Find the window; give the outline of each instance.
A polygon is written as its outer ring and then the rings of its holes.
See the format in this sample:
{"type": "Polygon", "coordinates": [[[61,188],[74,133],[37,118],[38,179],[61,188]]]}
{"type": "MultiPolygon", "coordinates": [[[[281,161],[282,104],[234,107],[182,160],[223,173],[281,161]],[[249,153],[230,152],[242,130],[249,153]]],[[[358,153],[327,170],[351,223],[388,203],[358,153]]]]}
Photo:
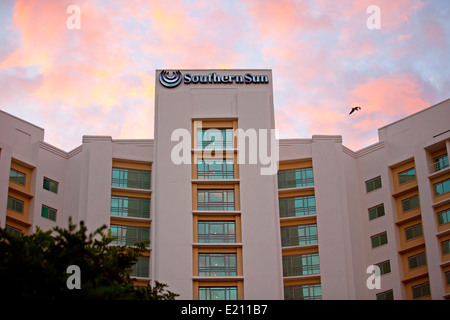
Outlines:
{"type": "Polygon", "coordinates": [[[309,254],[305,254],[282,256],[283,272],[283,277],[294,276],[309,275],[316,274],[320,273],[319,257],[318,253],[313,253],[309,254]]]}
{"type": "Polygon", "coordinates": [[[434,172],[436,172],[448,167],[449,166],[448,155],[449,154],[443,154],[433,159],[433,164],[434,172]]]}
{"type": "Polygon", "coordinates": [[[393,294],[393,290],[391,289],[377,294],[376,296],[377,300],[394,300],[393,294]]]}
{"type": "Polygon", "coordinates": [[[322,294],[321,284],[308,284],[304,285],[300,285],[284,286],[284,300],[321,300],[322,294]]]}
{"type": "Polygon", "coordinates": [[[416,179],[415,168],[411,168],[409,169],[398,173],[399,184],[403,184],[405,183],[416,179]]]}
{"type": "Polygon", "coordinates": [[[42,205],[41,212],[41,217],[43,217],[53,221],[56,221],[56,218],[57,210],[44,205],[42,205]]]}
{"type": "Polygon", "coordinates": [[[202,149],[233,149],[233,129],[197,129],[197,148],[202,149]]]}
{"type": "Polygon", "coordinates": [[[378,234],[371,237],[371,242],[372,248],[375,248],[388,243],[387,234],[388,233],[384,232],[379,234],[378,234]]]}
{"type": "MultiPolygon", "coordinates": [[[[148,242],[150,238],[150,229],[147,227],[140,227],[120,225],[111,225],[110,228],[112,237],[117,238],[111,242],[111,244],[118,245],[128,245],[133,246],[137,242],[148,242]]],[[[148,243],[145,244],[148,246],[148,243]]]]}
{"type": "Polygon", "coordinates": [[[18,199],[8,196],[7,203],[7,209],[8,209],[21,213],[23,213],[24,209],[24,202],[18,199]]]}
{"type": "Polygon", "coordinates": [[[285,227],[281,227],[281,241],[283,247],[290,246],[298,246],[305,245],[316,244],[318,240],[317,229],[317,224],[309,224],[307,225],[289,226],[285,227]]]}
{"type": "Polygon", "coordinates": [[[8,225],[6,225],[5,228],[6,232],[7,232],[12,235],[16,236],[20,236],[22,235],[22,231],[19,229],[12,227],[8,225]]]}
{"type": "Polygon", "coordinates": [[[308,187],[314,185],[313,172],[313,168],[303,168],[301,169],[296,169],[282,170],[278,171],[278,188],[280,189],[289,188],[308,187]]]}
{"type": "Polygon", "coordinates": [[[151,173],[150,171],[130,169],[116,168],[112,168],[112,187],[130,188],[150,190],[151,173]]]}
{"type": "Polygon", "coordinates": [[[233,159],[225,159],[221,160],[217,159],[199,159],[197,165],[197,179],[234,179],[234,164],[233,159]]]}
{"type": "Polygon", "coordinates": [[[422,236],[423,232],[422,229],[422,224],[416,224],[416,225],[406,228],[405,229],[405,236],[406,240],[409,240],[422,236]]]}
{"type": "Polygon", "coordinates": [[[45,177],[44,176],[43,183],[43,188],[52,192],[57,193],[58,191],[58,182],[52,180],[45,177]]]}
{"type": "Polygon", "coordinates": [[[426,282],[412,287],[413,299],[417,299],[423,297],[431,295],[430,290],[429,282],[426,282]]]}
{"type": "Polygon", "coordinates": [[[380,176],[379,176],[375,178],[367,181],[365,182],[366,186],[366,192],[370,192],[374,190],[378,189],[382,187],[381,178],[380,176]]]}
{"type": "Polygon", "coordinates": [[[211,210],[226,211],[235,210],[234,190],[212,190],[207,189],[203,190],[197,190],[198,204],[198,210],[211,210]]]}
{"type": "Polygon", "coordinates": [[[200,253],[198,256],[198,276],[237,276],[237,257],[236,253],[200,253]]]}
{"type": "Polygon", "coordinates": [[[446,210],[441,211],[437,213],[438,220],[438,224],[441,225],[449,222],[450,220],[450,209],[446,209],[446,210]]]}
{"type": "Polygon", "coordinates": [[[137,261],[132,267],[131,273],[130,276],[132,277],[136,277],[149,278],[149,266],[150,260],[149,262],[149,257],[144,256],[142,257],[138,257],[137,261]]]}
{"type": "Polygon", "coordinates": [[[111,196],[111,215],[116,216],[132,217],[145,218],[150,218],[150,199],[146,198],[140,198],[117,196],[111,196]]]}
{"type": "Polygon", "coordinates": [[[450,253],[450,240],[447,240],[441,243],[442,251],[443,255],[448,254],[450,253]]]}
{"type": "Polygon", "coordinates": [[[18,171],[14,169],[10,169],[10,173],[9,180],[10,181],[17,183],[24,186],[25,184],[26,175],[25,174],[18,171]]]}
{"type": "Polygon", "coordinates": [[[199,300],[237,300],[237,287],[200,287],[199,290],[199,300]]]}
{"type": "Polygon", "coordinates": [[[401,201],[402,207],[402,211],[403,213],[414,209],[419,208],[419,200],[418,195],[415,195],[415,196],[405,199],[401,201]]]}
{"type": "Polygon", "coordinates": [[[288,217],[315,215],[316,213],[316,208],[315,195],[309,196],[303,196],[287,198],[279,198],[279,209],[281,218],[288,217]]]}
{"type": "Polygon", "coordinates": [[[386,274],[391,272],[391,270],[390,261],[389,260],[376,264],[380,269],[380,275],[386,274]]]}
{"type": "Polygon", "coordinates": [[[371,208],[368,209],[369,215],[369,220],[372,220],[380,217],[385,215],[384,204],[381,204],[375,207],[371,208]]]}
{"type": "Polygon", "coordinates": [[[439,182],[433,185],[434,193],[435,197],[436,196],[446,193],[450,191],[450,179],[446,179],[446,180],[439,182]]]}
{"type": "Polygon", "coordinates": [[[450,285],[450,271],[446,271],[448,272],[445,272],[445,275],[446,285],[450,285]]]}
{"type": "Polygon", "coordinates": [[[236,243],[236,229],[234,221],[198,221],[198,243],[236,243]]]}
{"type": "Polygon", "coordinates": [[[412,270],[419,267],[427,265],[426,264],[426,257],[424,252],[423,252],[416,255],[409,257],[408,258],[408,265],[410,270],[412,270]]]}

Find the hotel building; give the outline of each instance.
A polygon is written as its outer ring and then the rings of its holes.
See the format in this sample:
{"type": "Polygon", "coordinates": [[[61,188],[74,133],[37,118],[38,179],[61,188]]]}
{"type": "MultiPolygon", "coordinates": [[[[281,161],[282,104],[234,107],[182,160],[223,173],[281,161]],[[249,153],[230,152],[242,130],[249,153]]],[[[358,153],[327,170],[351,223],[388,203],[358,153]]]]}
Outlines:
{"type": "Polygon", "coordinates": [[[43,129],[0,110],[0,226],[16,234],[31,234],[38,227],[45,230],[57,226],[67,227],[69,216],[76,223],[83,220],[91,232],[105,223],[117,239],[113,243],[133,245],[136,241],[149,240],[148,250],[132,270],[138,285],[154,281],[164,282],[183,299],[450,299],[450,170],[448,156],[450,149],[450,99],[429,107],[417,113],[378,129],[379,142],[354,152],[343,145],[341,135],[314,135],[310,138],[270,140],[275,127],[271,70],[181,70],[175,73],[156,70],[155,125],[154,139],[114,139],[109,136],[83,136],[81,145],[68,153],[45,142],[43,129]],[[379,285],[370,281],[372,264],[380,268],[379,285]],[[274,163],[278,170],[269,170],[274,163]]]}

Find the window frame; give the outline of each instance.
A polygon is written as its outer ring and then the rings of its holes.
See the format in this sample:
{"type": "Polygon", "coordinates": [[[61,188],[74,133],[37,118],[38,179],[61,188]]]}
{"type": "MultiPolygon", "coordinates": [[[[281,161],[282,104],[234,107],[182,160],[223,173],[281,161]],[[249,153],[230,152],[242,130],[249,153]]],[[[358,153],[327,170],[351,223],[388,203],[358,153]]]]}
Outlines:
{"type": "Polygon", "coordinates": [[[111,198],[110,211],[110,215],[113,216],[136,218],[150,219],[151,211],[151,199],[149,198],[132,197],[128,196],[112,195],[111,198]],[[136,202],[136,208],[130,207],[130,203],[136,202]],[[147,201],[148,203],[148,210],[146,206],[147,201]],[[117,202],[117,206],[112,202],[117,202]],[[126,201],[128,204],[128,206],[125,206],[126,201]]]}
{"type": "Polygon", "coordinates": [[[382,203],[378,205],[370,208],[368,208],[369,221],[371,221],[375,219],[379,218],[383,216],[385,216],[385,212],[384,203],[382,203]],[[375,210],[374,212],[376,216],[375,217],[371,217],[372,212],[371,211],[371,210],[375,210]],[[382,208],[382,214],[380,214],[378,209],[379,209],[382,208]]]}
{"type": "Polygon", "coordinates": [[[198,289],[198,299],[201,300],[219,300],[217,301],[226,300],[238,300],[238,287],[236,286],[200,286],[198,289]],[[224,292],[224,299],[211,299],[212,290],[216,291],[220,290],[224,292]],[[202,291],[206,291],[206,292],[202,294],[202,291]],[[206,299],[202,299],[205,298],[206,296],[206,299]],[[233,292],[230,291],[232,290],[233,292]]]}
{"type": "Polygon", "coordinates": [[[234,189],[197,189],[197,210],[202,211],[236,211],[236,197],[234,189]],[[221,193],[222,201],[211,201],[211,198],[215,192],[217,194],[221,193]],[[202,194],[203,196],[203,201],[199,201],[202,194]],[[232,194],[232,201],[228,200],[232,194]]]}
{"type": "Polygon", "coordinates": [[[150,233],[150,227],[137,226],[133,226],[117,224],[111,224],[110,227],[112,237],[117,237],[117,239],[115,239],[110,243],[113,245],[118,245],[135,246],[135,242],[145,242],[145,246],[149,249],[150,233]],[[128,230],[133,231],[131,230],[136,230],[136,236],[129,236],[125,234],[128,230]],[[143,232],[148,233],[148,239],[143,235],[143,232]],[[113,231],[113,229],[117,229],[117,236],[115,234],[116,231],[113,231]],[[134,241],[131,244],[130,241],[134,241]]]}
{"type": "Polygon", "coordinates": [[[387,244],[389,243],[388,241],[387,232],[385,231],[374,235],[370,237],[371,241],[371,245],[372,249],[374,249],[387,244]],[[379,239],[379,244],[374,246],[374,241],[375,239],[379,239]],[[385,236],[386,240],[386,242],[382,243],[382,237],[385,238],[382,236],[385,236]]]}
{"type": "Polygon", "coordinates": [[[314,173],[312,167],[306,167],[304,168],[297,168],[281,170],[278,171],[277,176],[278,189],[300,188],[309,187],[314,187],[314,173]],[[289,177],[289,175],[293,175],[293,177],[289,177]],[[296,177],[299,176],[299,178],[296,177]]]}
{"type": "Polygon", "coordinates": [[[280,218],[295,217],[317,215],[316,206],[316,202],[315,195],[305,195],[303,196],[298,196],[282,198],[279,198],[279,210],[280,218]],[[301,202],[302,206],[296,206],[297,202],[301,202]],[[293,206],[290,205],[293,204],[293,206]]]}
{"type": "Polygon", "coordinates": [[[433,192],[434,196],[439,196],[447,193],[450,192],[450,178],[443,180],[435,183],[434,185],[433,183],[433,192]],[[441,193],[437,193],[437,187],[439,187],[442,186],[442,191],[441,193]]]}
{"type": "Polygon", "coordinates": [[[422,223],[418,223],[416,224],[411,226],[404,229],[405,236],[405,240],[408,241],[415,239],[419,237],[423,236],[423,228],[422,223]],[[413,232],[412,237],[408,237],[408,231],[409,231],[413,232]],[[420,232],[417,231],[420,229],[420,232]]]}
{"type": "Polygon", "coordinates": [[[304,284],[292,285],[284,286],[284,300],[322,300],[322,290],[321,283],[312,283],[310,284],[304,284]],[[305,291],[309,294],[304,295],[305,291]],[[301,295],[297,294],[301,291],[301,295]]]}
{"type": "Polygon", "coordinates": [[[398,173],[398,179],[399,185],[402,185],[411,181],[412,181],[416,180],[416,176],[415,167],[411,167],[411,168],[405,170],[398,173]],[[413,171],[413,175],[409,174],[410,171],[413,171]],[[404,179],[402,182],[402,176],[404,179]],[[406,177],[406,181],[405,179],[406,177]],[[403,173],[403,176],[402,175],[403,173]]]}
{"type": "Polygon", "coordinates": [[[450,254],[450,239],[446,240],[445,240],[441,242],[442,254],[443,255],[445,255],[450,254]]]}
{"type": "Polygon", "coordinates": [[[428,281],[411,287],[413,299],[417,299],[429,296],[431,295],[431,292],[429,283],[428,281]],[[416,296],[415,294],[416,289],[420,289],[420,293],[424,293],[424,288],[426,289],[425,292],[426,293],[419,296],[416,296]]]}
{"type": "Polygon", "coordinates": [[[50,220],[54,222],[56,222],[57,216],[57,209],[50,207],[46,205],[42,204],[41,209],[41,217],[45,218],[46,219],[50,220]],[[44,209],[48,210],[47,211],[46,214],[44,214],[44,209]],[[54,219],[51,217],[54,216],[54,219]]]}
{"type": "Polygon", "coordinates": [[[224,179],[224,180],[229,179],[235,179],[234,172],[234,159],[230,158],[218,159],[214,159],[202,158],[197,160],[197,179],[211,180],[224,179]],[[222,170],[211,170],[210,167],[212,165],[220,165],[222,170]],[[203,170],[199,167],[203,165],[203,170]],[[231,164],[231,170],[229,170],[231,164]]]}
{"type": "Polygon", "coordinates": [[[384,291],[377,294],[376,295],[377,300],[394,300],[393,289],[389,289],[389,290],[384,291]],[[388,298],[390,299],[387,299],[388,298]]]}
{"type": "Polygon", "coordinates": [[[7,209],[11,210],[20,214],[24,214],[25,206],[25,202],[12,196],[8,195],[7,202],[7,209]],[[20,204],[21,206],[21,211],[17,210],[17,204],[20,204]],[[12,201],[12,207],[10,204],[12,201]]]}
{"type": "Polygon", "coordinates": [[[427,265],[427,261],[425,252],[420,252],[420,253],[410,256],[407,258],[408,262],[408,269],[410,270],[414,270],[416,269],[427,265]],[[415,261],[415,265],[412,266],[411,264],[414,260],[415,261]]]}
{"type": "Polygon", "coordinates": [[[16,169],[12,168],[10,168],[9,178],[9,182],[10,181],[14,183],[18,184],[22,186],[25,186],[26,184],[26,173],[24,173],[16,169]],[[18,178],[23,178],[23,183],[22,183],[15,179],[17,179],[18,178]],[[16,175],[14,177],[10,175],[13,173],[16,175]],[[14,179],[11,179],[12,178],[14,179]]]}
{"type": "Polygon", "coordinates": [[[198,276],[205,277],[220,277],[237,276],[238,268],[237,258],[237,253],[205,253],[201,252],[203,253],[198,253],[198,276]],[[214,265],[214,261],[218,261],[221,263],[214,265]]]}
{"type": "Polygon", "coordinates": [[[381,175],[376,177],[375,177],[371,179],[365,181],[366,191],[366,193],[369,193],[382,188],[382,182],[381,175]],[[373,185],[369,191],[369,184],[372,183],[373,185]],[[377,186],[376,182],[378,181],[379,179],[379,186],[377,186]]]}
{"type": "Polygon", "coordinates": [[[320,274],[320,262],[318,253],[306,253],[302,254],[297,254],[282,256],[282,261],[283,277],[293,277],[311,275],[320,274]],[[300,258],[301,264],[298,263],[300,258]]]}
{"type": "Polygon", "coordinates": [[[199,220],[197,224],[197,232],[198,234],[197,239],[198,243],[236,243],[237,239],[236,221],[226,220],[220,220],[222,221],[214,220],[199,220]],[[214,234],[210,231],[214,224],[222,227],[223,233],[216,233],[214,234]],[[235,231],[233,233],[229,231],[235,231]],[[233,226],[231,229],[231,225],[233,226]],[[206,231],[203,233],[201,232],[206,231]]]}
{"type": "Polygon", "coordinates": [[[282,247],[299,246],[312,245],[318,243],[318,232],[317,223],[312,223],[310,224],[293,225],[287,226],[282,226],[280,229],[281,239],[281,243],[282,247]],[[288,234],[288,237],[286,238],[283,237],[284,232],[288,234]],[[297,235],[295,237],[293,234],[295,229],[297,231],[297,235]],[[304,234],[299,235],[301,229],[304,234]]]}
{"type": "Polygon", "coordinates": [[[438,225],[442,225],[446,224],[450,222],[450,208],[448,208],[441,211],[437,212],[437,215],[438,225]],[[440,216],[444,217],[445,214],[445,218],[440,219],[440,216]],[[442,220],[443,222],[440,221],[442,220]],[[445,221],[446,220],[448,221],[445,221]]]}
{"type": "Polygon", "coordinates": [[[390,260],[386,260],[384,261],[376,264],[374,264],[380,268],[380,275],[382,275],[386,274],[391,273],[392,269],[391,270],[390,260]]]}
{"type": "Polygon", "coordinates": [[[44,176],[43,179],[43,189],[47,190],[48,191],[52,192],[56,194],[58,194],[59,184],[60,183],[56,181],[44,176]],[[51,190],[55,188],[53,188],[52,189],[52,184],[53,185],[53,187],[57,186],[56,187],[56,189],[56,190],[51,190]],[[48,184],[48,189],[46,186],[46,180],[48,184]]]}
{"type": "Polygon", "coordinates": [[[420,207],[420,202],[419,195],[417,194],[415,195],[414,195],[405,199],[401,200],[401,203],[402,213],[406,213],[416,209],[419,209],[420,207]],[[411,204],[411,199],[414,199],[412,198],[417,198],[417,207],[412,207],[411,204]],[[406,201],[409,201],[409,204],[410,208],[406,210],[404,210],[405,208],[404,204],[405,206],[406,201]]]}
{"type": "Polygon", "coordinates": [[[133,169],[129,168],[113,167],[111,173],[111,186],[113,187],[129,189],[151,190],[151,183],[152,171],[150,170],[133,169]],[[136,179],[133,179],[127,176],[132,175],[134,174],[137,175],[136,179]],[[148,181],[142,177],[148,175],[148,181]],[[113,176],[118,175],[118,178],[113,176]],[[131,186],[129,185],[131,181],[131,186]]]}

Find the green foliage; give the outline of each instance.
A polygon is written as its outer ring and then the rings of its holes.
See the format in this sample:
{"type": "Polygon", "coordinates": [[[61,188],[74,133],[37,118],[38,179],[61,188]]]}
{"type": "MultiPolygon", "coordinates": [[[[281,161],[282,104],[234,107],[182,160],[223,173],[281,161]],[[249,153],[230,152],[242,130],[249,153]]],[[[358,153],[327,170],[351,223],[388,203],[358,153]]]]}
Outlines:
{"type": "Polygon", "coordinates": [[[136,243],[134,247],[109,245],[115,239],[103,232],[108,228],[104,226],[99,228],[93,233],[87,235],[87,229],[83,222],[79,222],[79,229],[69,218],[69,225],[68,229],[57,227],[45,232],[39,229],[34,234],[19,236],[15,236],[7,232],[5,228],[0,228],[0,298],[62,299],[70,298],[81,299],[128,299],[151,300],[174,300],[177,294],[164,290],[168,285],[157,282],[154,287],[149,286],[145,288],[133,286],[133,281],[130,276],[131,268],[145,250],[145,243],[136,243]],[[66,282],[71,275],[66,269],[71,265],[77,265],[81,272],[81,289],[68,289],[66,282]]]}

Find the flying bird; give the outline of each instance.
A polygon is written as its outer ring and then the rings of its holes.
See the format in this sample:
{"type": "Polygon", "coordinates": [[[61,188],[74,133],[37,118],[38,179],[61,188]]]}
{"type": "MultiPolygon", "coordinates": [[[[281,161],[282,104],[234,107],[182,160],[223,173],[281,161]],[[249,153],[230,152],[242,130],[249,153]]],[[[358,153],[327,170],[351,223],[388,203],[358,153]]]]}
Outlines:
{"type": "Polygon", "coordinates": [[[353,113],[355,111],[361,110],[361,107],[357,106],[355,107],[353,107],[350,112],[349,115],[353,113]]]}

